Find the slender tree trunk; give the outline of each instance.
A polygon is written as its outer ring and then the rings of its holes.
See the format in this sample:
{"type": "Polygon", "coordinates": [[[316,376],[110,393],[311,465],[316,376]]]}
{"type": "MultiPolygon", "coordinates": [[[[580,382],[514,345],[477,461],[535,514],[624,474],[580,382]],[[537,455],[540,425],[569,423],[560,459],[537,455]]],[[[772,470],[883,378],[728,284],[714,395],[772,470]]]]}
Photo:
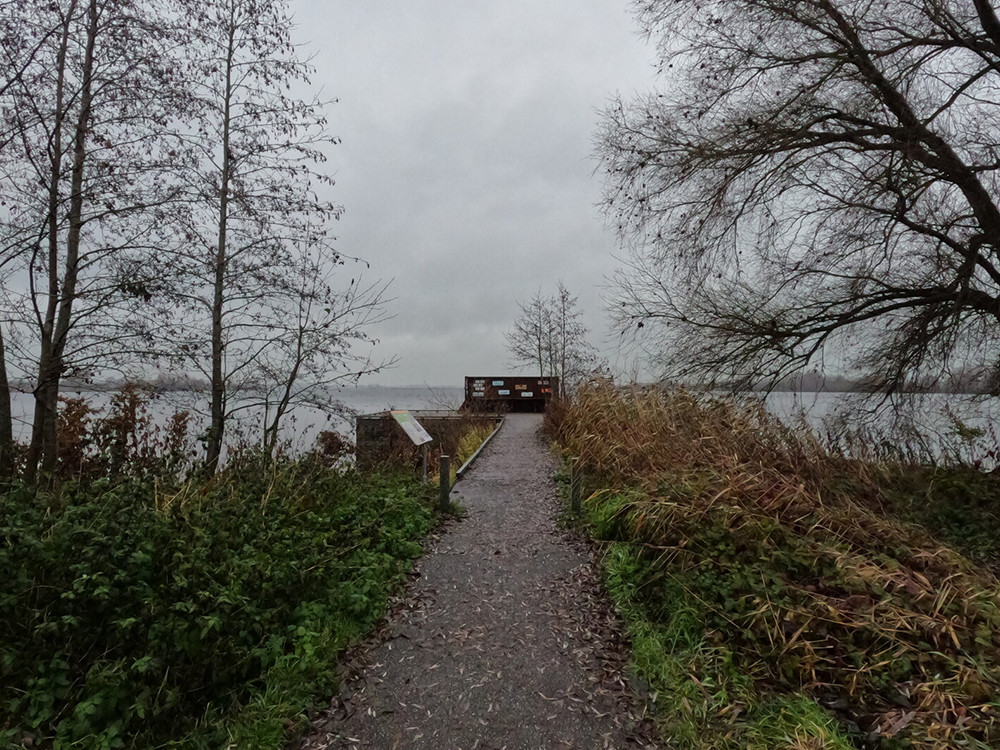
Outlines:
{"type": "Polygon", "coordinates": [[[74,134],[73,157],[65,265],[56,326],[52,341],[51,375],[47,390],[48,403],[43,424],[41,469],[44,474],[51,474],[55,468],[58,447],[56,423],[59,383],[63,368],[63,357],[72,322],[72,311],[77,289],[80,248],[83,223],[83,208],[85,199],[83,190],[84,174],[87,161],[87,138],[91,123],[94,53],[99,27],[99,15],[98,0],[89,0],[86,49],[83,62],[80,107],[74,134]]]}
{"type": "Polygon", "coordinates": [[[541,313],[539,310],[537,323],[536,338],[537,357],[539,368],[539,378],[544,377],[544,342],[543,338],[544,332],[544,322],[543,322],[541,313]]]}
{"type": "Polygon", "coordinates": [[[558,391],[558,396],[565,399],[566,393],[566,375],[568,340],[568,316],[567,293],[560,282],[559,288],[560,302],[560,318],[559,323],[560,353],[558,391]]]}
{"type": "Polygon", "coordinates": [[[58,402],[58,383],[53,393],[53,380],[59,376],[53,372],[53,337],[59,301],[59,216],[62,163],[62,138],[65,116],[65,92],[66,60],[72,20],[78,4],[73,0],[65,15],[57,58],[57,73],[48,197],[47,218],[47,298],[45,311],[39,313],[39,366],[34,395],[34,414],[24,476],[28,483],[35,482],[39,462],[42,456],[46,425],[55,420],[49,413],[58,402]]]}
{"type": "Polygon", "coordinates": [[[37,477],[38,464],[43,451],[43,442],[44,426],[47,420],[47,411],[51,400],[49,396],[49,388],[51,364],[51,350],[50,337],[43,328],[38,379],[33,393],[34,401],[34,408],[31,435],[26,459],[25,474],[25,479],[28,484],[34,483],[37,477]]]}
{"type": "Polygon", "coordinates": [[[11,402],[4,341],[1,328],[0,330],[0,480],[8,480],[12,478],[15,470],[15,455],[13,435],[11,402]]]}
{"type": "Polygon", "coordinates": [[[296,351],[294,363],[285,380],[282,396],[277,403],[273,419],[267,427],[265,448],[272,454],[277,444],[280,422],[287,410],[290,403],[293,389],[304,358],[303,335],[303,329],[300,328],[296,341],[296,351]]]}
{"type": "Polygon", "coordinates": [[[215,259],[211,333],[211,421],[206,448],[206,473],[211,475],[217,470],[222,447],[225,425],[226,381],[224,373],[224,316],[227,262],[228,215],[232,174],[232,155],[230,149],[233,63],[235,51],[235,18],[231,18],[227,49],[223,118],[222,161],[218,222],[218,236],[215,259]]]}
{"type": "Polygon", "coordinates": [[[560,398],[564,398],[566,394],[565,390],[566,370],[566,366],[567,360],[566,356],[567,344],[568,346],[565,323],[561,332],[560,353],[560,361],[558,377],[559,378],[558,385],[557,394],[560,398]]]}

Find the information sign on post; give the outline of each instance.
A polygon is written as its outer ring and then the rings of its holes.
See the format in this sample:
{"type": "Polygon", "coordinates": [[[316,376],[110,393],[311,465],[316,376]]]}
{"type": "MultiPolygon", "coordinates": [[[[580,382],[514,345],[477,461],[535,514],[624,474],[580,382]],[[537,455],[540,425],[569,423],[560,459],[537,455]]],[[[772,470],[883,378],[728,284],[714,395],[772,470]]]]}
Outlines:
{"type": "Polygon", "coordinates": [[[401,411],[391,411],[392,415],[415,445],[419,446],[432,441],[433,439],[421,425],[416,420],[409,411],[399,410],[401,411]]]}
{"type": "Polygon", "coordinates": [[[432,442],[433,438],[427,432],[417,421],[409,411],[401,410],[396,411],[392,411],[391,414],[407,435],[416,446],[422,446],[423,482],[427,483],[427,443],[432,442]]]}

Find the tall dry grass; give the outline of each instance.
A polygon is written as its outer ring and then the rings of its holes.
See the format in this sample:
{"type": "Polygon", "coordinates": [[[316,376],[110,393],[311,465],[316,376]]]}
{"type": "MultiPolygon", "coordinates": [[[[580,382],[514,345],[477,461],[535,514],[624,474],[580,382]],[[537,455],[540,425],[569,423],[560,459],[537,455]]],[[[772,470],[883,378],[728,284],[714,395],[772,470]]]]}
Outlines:
{"type": "Polygon", "coordinates": [[[588,478],[592,516],[601,518],[605,537],[639,543],[659,570],[703,609],[707,630],[718,634],[765,690],[802,691],[837,713],[844,723],[876,745],[933,749],[1000,746],[1000,586],[995,578],[934,538],[929,531],[893,518],[885,494],[901,468],[832,454],[807,426],[786,427],[755,402],[737,403],[680,390],[622,389],[595,383],[549,415],[548,428],[567,455],[578,456],[588,478]]]}

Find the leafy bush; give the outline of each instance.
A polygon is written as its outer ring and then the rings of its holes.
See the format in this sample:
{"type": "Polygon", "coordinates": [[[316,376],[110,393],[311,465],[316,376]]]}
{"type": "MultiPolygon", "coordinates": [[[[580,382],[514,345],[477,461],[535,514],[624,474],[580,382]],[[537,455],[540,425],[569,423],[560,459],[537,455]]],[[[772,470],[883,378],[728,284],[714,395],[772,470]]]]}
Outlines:
{"type": "Polygon", "coordinates": [[[188,411],[173,412],[163,425],[157,424],[150,414],[151,396],[134,385],[126,385],[111,396],[110,402],[104,410],[95,409],[86,399],[60,397],[57,432],[59,437],[56,473],[59,478],[89,481],[105,478],[119,480],[138,477],[149,478],[155,477],[171,479],[190,466],[192,449],[189,433],[191,415],[188,411]]]}
{"type": "Polygon", "coordinates": [[[189,484],[165,493],[142,481],[66,484],[57,498],[15,488],[0,497],[0,742],[58,747],[150,747],[177,740],[191,747],[219,748],[239,733],[271,738],[261,746],[280,747],[289,716],[301,715],[315,697],[332,691],[332,660],[345,643],[371,626],[383,610],[392,587],[420,551],[419,541],[429,528],[431,515],[419,484],[397,476],[363,477],[324,469],[318,460],[278,461],[246,459],[206,485],[189,484]]]}

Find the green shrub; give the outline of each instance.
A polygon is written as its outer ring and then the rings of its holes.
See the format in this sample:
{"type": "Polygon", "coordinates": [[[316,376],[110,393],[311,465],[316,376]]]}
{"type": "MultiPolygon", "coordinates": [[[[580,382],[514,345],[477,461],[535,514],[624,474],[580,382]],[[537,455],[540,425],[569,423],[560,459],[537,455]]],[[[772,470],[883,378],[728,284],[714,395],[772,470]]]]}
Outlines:
{"type": "Polygon", "coordinates": [[[432,517],[422,487],[412,480],[394,476],[368,477],[328,470],[309,458],[297,461],[246,460],[210,482],[163,493],[140,481],[65,485],[57,498],[15,488],[0,498],[0,740],[31,738],[34,747],[151,747],[182,739],[187,746],[223,747],[234,733],[265,738],[240,747],[280,747],[289,720],[301,715],[314,699],[333,690],[331,663],[342,646],[371,626],[383,612],[390,590],[417,554],[432,517]]]}

